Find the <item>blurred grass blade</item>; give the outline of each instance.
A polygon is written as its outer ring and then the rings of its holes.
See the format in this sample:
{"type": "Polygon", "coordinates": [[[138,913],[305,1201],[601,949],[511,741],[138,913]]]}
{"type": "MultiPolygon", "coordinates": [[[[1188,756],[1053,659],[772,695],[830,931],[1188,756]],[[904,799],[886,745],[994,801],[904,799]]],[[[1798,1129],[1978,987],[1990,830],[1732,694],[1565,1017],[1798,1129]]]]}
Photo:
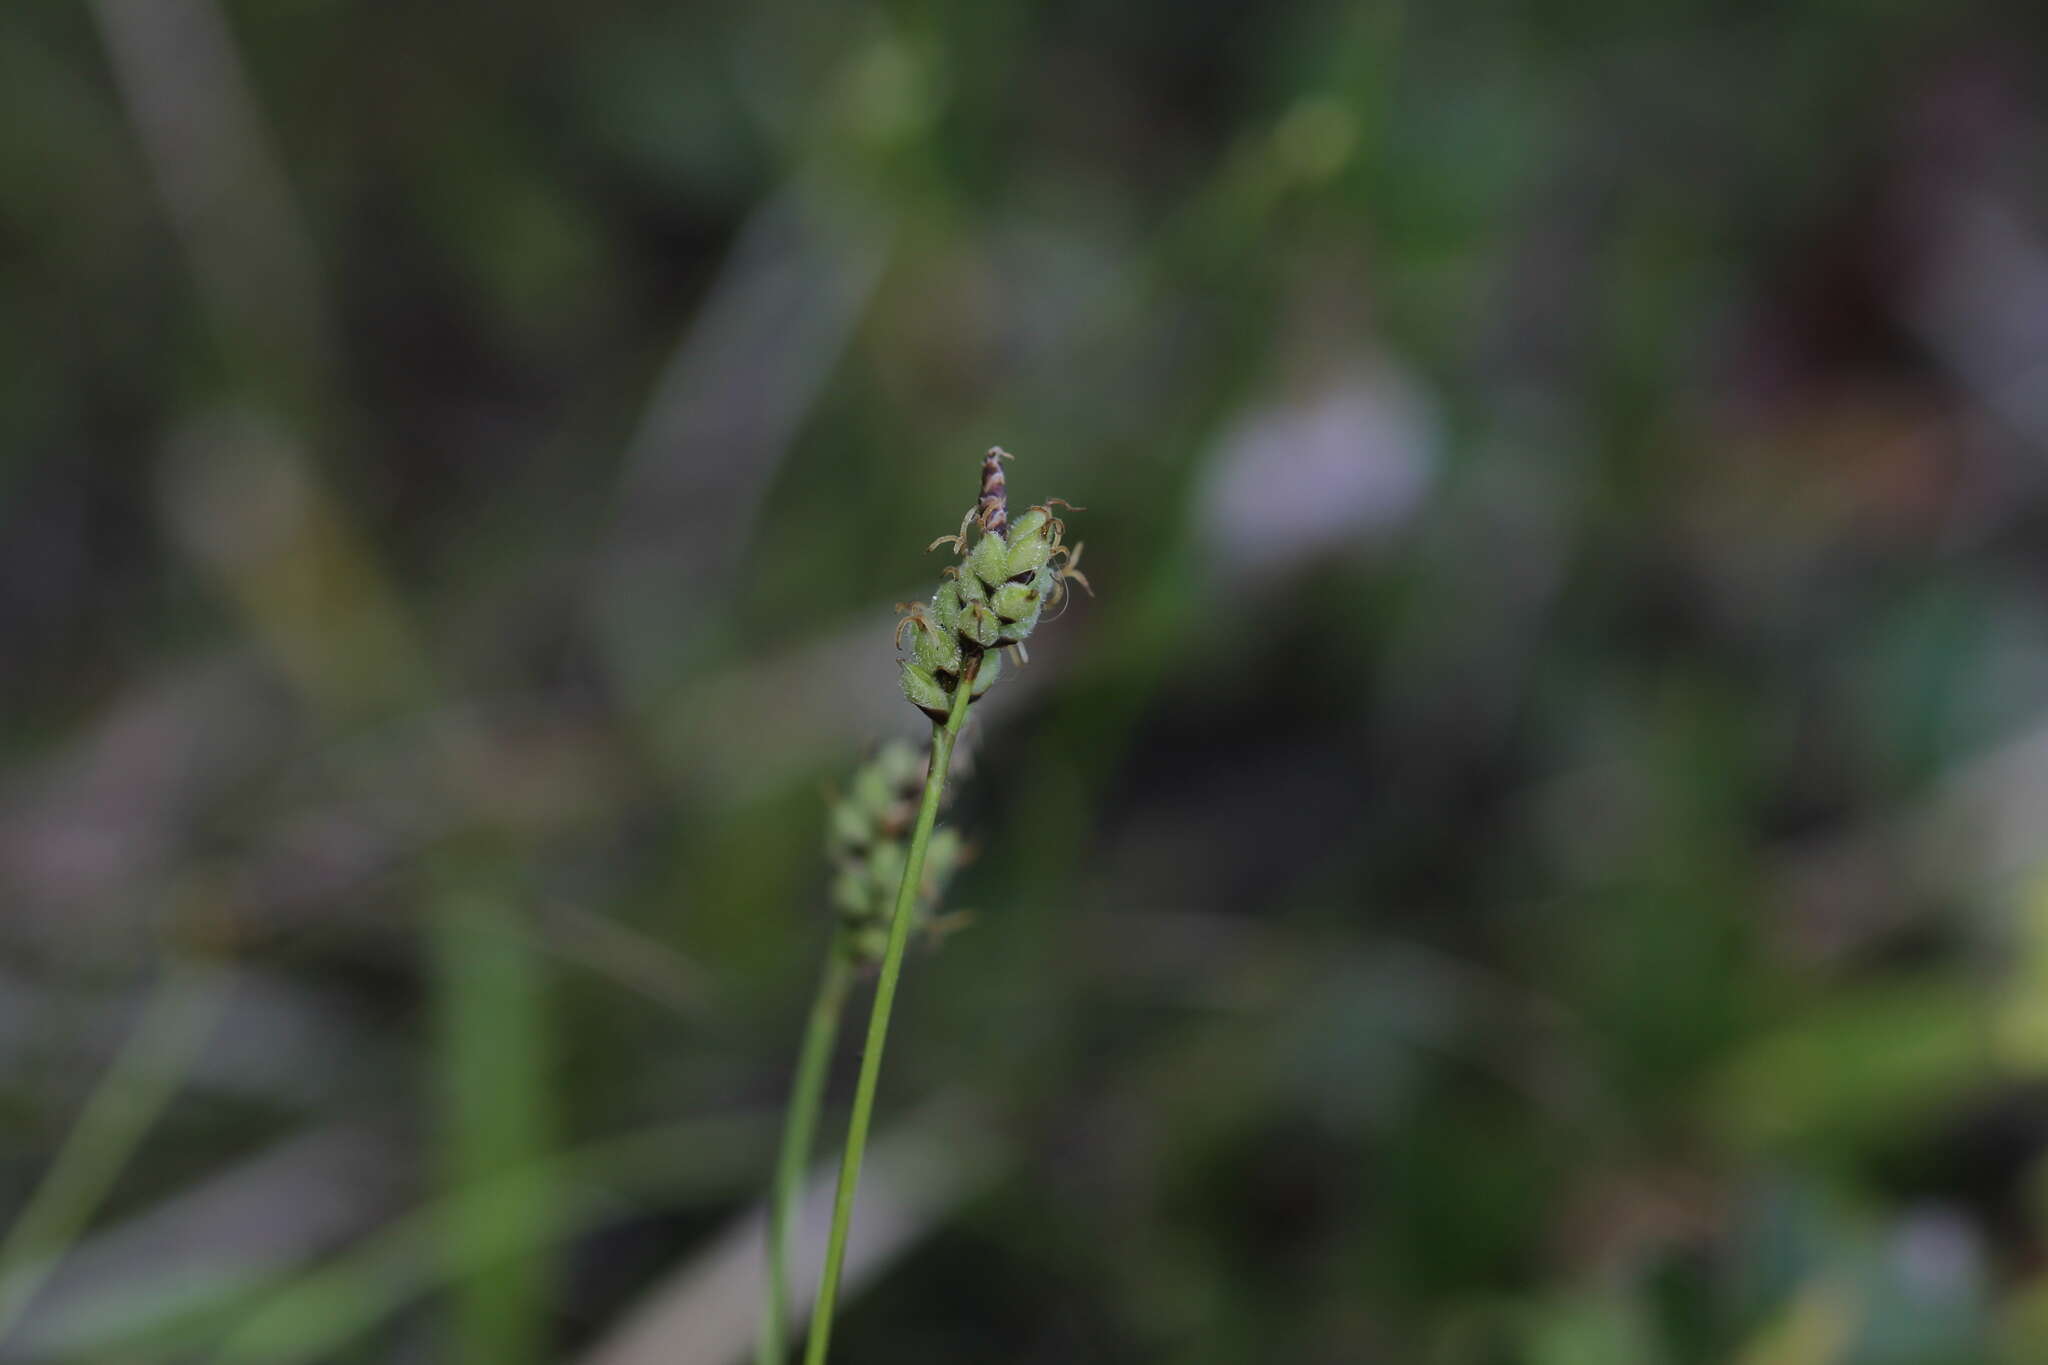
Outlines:
{"type": "Polygon", "coordinates": [[[317,278],[311,234],[304,227],[225,15],[211,0],[98,0],[90,7],[106,49],[111,70],[190,264],[209,318],[238,361],[274,393],[306,404],[325,387],[333,344],[317,278]]]}
{"type": "MultiPolygon", "coordinates": [[[[304,1131],[231,1163],[227,1168],[77,1240],[0,1353],[7,1362],[133,1357],[143,1342],[166,1356],[215,1342],[271,1290],[384,1223],[409,1173],[398,1156],[399,1133],[379,1125],[353,1123],[304,1131]]],[[[193,1066],[189,1084],[206,1086],[204,1061],[193,1066]]],[[[233,1025],[232,1012],[217,1031],[215,1046],[233,1025]]],[[[246,978],[238,983],[238,1001],[248,993],[246,978]]]]}
{"type": "Polygon", "coordinates": [[[635,700],[650,700],[676,672],[722,599],[702,593],[701,585],[735,574],[751,537],[758,509],[798,430],[834,370],[883,273],[892,223],[855,199],[794,181],[750,215],[712,290],[662,372],[624,458],[616,516],[598,565],[589,604],[607,661],[635,700]]]}
{"type": "Polygon", "coordinates": [[[251,1307],[212,1358],[223,1365],[289,1365],[333,1358],[399,1310],[427,1293],[560,1243],[639,1206],[641,1196],[653,1194],[672,1201],[722,1193],[756,1177],[761,1144],[773,1133],[769,1123],[750,1117],[693,1120],[666,1125],[590,1145],[569,1154],[472,1184],[399,1220],[331,1264],[305,1276],[251,1307]]]}
{"type": "MultiPolygon", "coordinates": [[[[557,1196],[545,1158],[550,1143],[543,988],[539,956],[525,934],[494,905],[456,889],[434,912],[432,931],[442,1010],[439,1088],[444,1103],[443,1174],[453,1194],[445,1225],[449,1257],[459,1260],[480,1245],[544,1246],[557,1196]]],[[[546,1267],[531,1256],[514,1256],[465,1278],[455,1287],[453,1359],[465,1365],[519,1365],[544,1359],[549,1294],[546,1267]]]]}
{"type": "Polygon", "coordinates": [[[218,1018],[226,996],[224,971],[211,965],[172,960],[128,1042],[97,1087],[37,1189],[0,1244],[0,1342],[8,1336],[68,1248],[88,1224],[147,1133],[181,1085],[191,1063],[218,1018]]]}

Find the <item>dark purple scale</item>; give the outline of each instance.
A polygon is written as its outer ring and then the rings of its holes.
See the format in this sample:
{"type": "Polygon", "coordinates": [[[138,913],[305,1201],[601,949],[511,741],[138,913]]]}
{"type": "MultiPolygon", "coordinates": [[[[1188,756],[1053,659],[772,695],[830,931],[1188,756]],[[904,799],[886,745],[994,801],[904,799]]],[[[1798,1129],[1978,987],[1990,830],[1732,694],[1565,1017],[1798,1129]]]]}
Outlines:
{"type": "Polygon", "coordinates": [[[1001,462],[1013,457],[999,447],[991,447],[984,461],[981,478],[981,490],[978,502],[977,521],[986,533],[1005,538],[1007,527],[1006,488],[1001,462]]]}

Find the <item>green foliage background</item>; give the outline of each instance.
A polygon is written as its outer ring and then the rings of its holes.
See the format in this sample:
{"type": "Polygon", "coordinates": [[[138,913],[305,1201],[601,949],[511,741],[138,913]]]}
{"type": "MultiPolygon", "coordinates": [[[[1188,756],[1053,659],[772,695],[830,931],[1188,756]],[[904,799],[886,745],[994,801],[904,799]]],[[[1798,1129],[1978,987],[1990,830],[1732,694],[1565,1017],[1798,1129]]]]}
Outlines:
{"type": "Polygon", "coordinates": [[[909,965],[863,1216],[905,1231],[848,1301],[837,1360],[1959,1365],[2048,1355],[2039,1163],[2048,1139],[2048,410],[2048,116],[2038,7],[1981,3],[924,5],[20,0],[0,10],[0,1210],[0,1361],[725,1361],[744,1348],[753,1261],[729,1230],[754,1207],[828,918],[820,788],[923,719],[895,695],[891,605],[928,583],[990,443],[1008,446],[1016,498],[1069,497],[1093,584],[987,703],[952,817],[982,848],[951,897],[975,922],[909,965]]]}

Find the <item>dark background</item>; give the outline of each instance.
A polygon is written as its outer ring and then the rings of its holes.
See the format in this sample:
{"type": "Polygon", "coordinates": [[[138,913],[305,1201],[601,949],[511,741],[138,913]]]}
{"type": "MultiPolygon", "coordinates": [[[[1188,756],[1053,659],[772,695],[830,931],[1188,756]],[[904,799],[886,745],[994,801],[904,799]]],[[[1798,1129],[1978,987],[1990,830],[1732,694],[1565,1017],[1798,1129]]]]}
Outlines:
{"type": "Polygon", "coordinates": [[[880,739],[925,729],[894,689],[891,603],[928,594],[989,444],[1008,446],[1015,499],[1070,498],[1093,584],[980,710],[952,817],[982,850],[951,896],[974,924],[909,962],[859,1223],[893,1240],[857,1257],[835,1361],[1938,1365],[2039,1360],[2048,1331],[2040,1162],[2048,1131],[2048,11],[1967,2],[938,5],[13,0],[0,17],[0,1210],[0,1359],[57,1362],[734,1362],[746,1351],[758,1258],[744,1239],[827,929],[821,798],[880,739]]]}

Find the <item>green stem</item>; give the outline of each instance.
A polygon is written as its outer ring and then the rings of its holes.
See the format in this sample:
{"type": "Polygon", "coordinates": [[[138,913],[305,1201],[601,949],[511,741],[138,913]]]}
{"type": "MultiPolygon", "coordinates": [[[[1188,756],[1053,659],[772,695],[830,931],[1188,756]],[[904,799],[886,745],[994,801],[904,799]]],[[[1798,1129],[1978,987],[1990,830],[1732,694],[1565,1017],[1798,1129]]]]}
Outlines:
{"type": "Polygon", "coordinates": [[[809,1015],[791,1089],[772,1188],[768,1227],[769,1249],[769,1293],[755,1355],[760,1365],[783,1365],[789,1338],[789,1245],[796,1212],[815,1137],[831,1059],[853,974],[853,964],[843,932],[833,938],[809,1015]]]}
{"type": "Polygon", "coordinates": [[[876,988],[838,1181],[829,1242],[814,1307],[804,1365],[824,1365],[852,1213],[895,993],[912,921],[911,905],[917,892],[954,745],[970,702],[976,666],[970,663],[959,675],[946,721],[934,727],[929,771],[890,925],[889,937],[876,988]]]}

